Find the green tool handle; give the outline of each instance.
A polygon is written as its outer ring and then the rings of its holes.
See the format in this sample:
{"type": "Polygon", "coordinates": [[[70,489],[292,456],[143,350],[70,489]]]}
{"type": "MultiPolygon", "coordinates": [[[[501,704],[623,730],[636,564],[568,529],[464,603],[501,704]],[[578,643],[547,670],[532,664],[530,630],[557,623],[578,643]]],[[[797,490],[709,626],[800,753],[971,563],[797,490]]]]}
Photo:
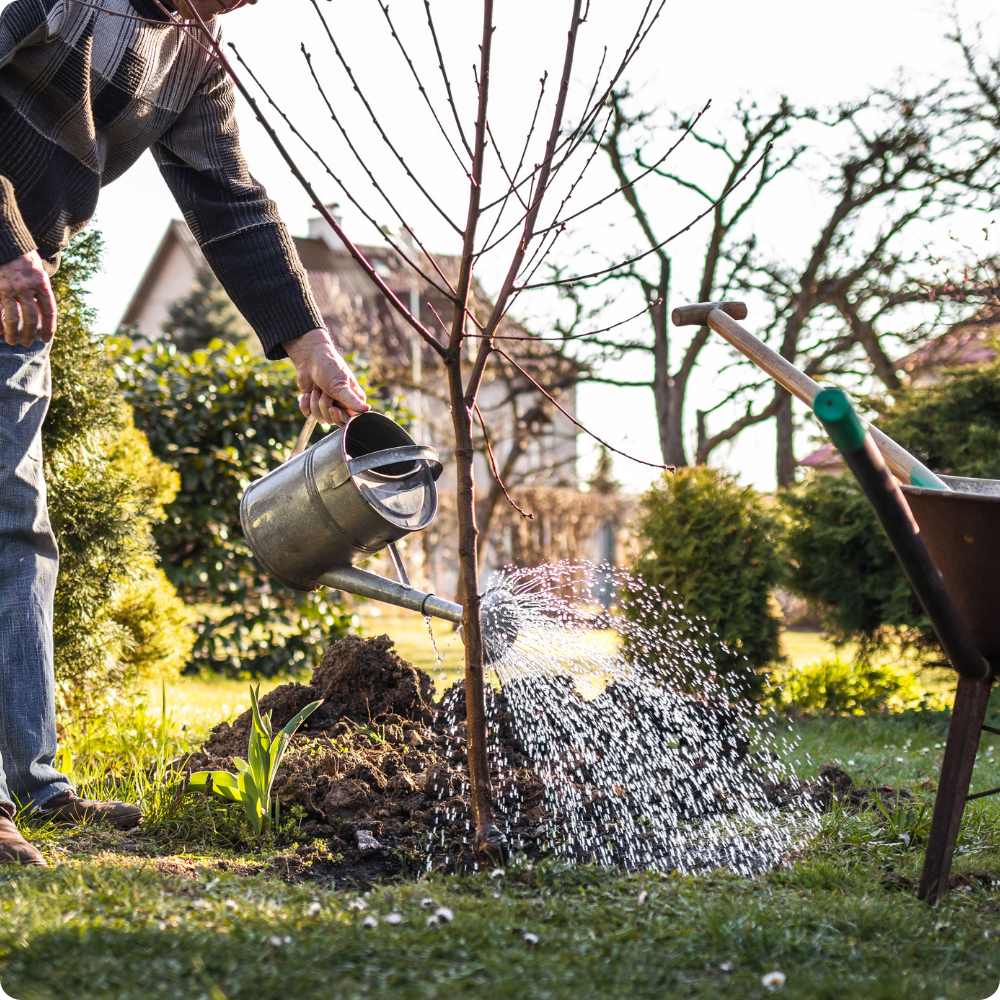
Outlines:
{"type": "Polygon", "coordinates": [[[823,389],[814,398],[813,409],[861,487],[881,524],[913,589],[928,617],[946,655],[958,673],[976,682],[990,675],[990,668],[973,639],[951,596],[924,542],[906,499],[887,467],[882,455],[843,391],[838,389],[823,389]]]}

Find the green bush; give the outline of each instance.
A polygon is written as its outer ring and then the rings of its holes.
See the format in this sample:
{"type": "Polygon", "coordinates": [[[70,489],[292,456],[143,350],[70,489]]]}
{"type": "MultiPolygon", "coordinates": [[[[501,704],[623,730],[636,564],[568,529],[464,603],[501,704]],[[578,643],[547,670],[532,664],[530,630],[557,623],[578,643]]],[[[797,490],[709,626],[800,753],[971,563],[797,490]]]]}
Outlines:
{"type": "Polygon", "coordinates": [[[886,664],[876,664],[845,661],[838,658],[828,658],[791,671],[785,679],[771,690],[771,697],[779,709],[792,714],[819,715],[862,715],[887,711],[900,711],[919,704],[920,692],[912,673],[903,668],[886,664]]]}
{"type": "Polygon", "coordinates": [[[60,569],[55,595],[54,650],[58,705],[64,726],[82,719],[131,691],[136,683],[152,675],[175,674],[188,658],[193,640],[186,610],[157,565],[151,529],[176,489],[176,475],[153,457],[144,436],[134,428],[130,409],[122,400],[103,341],[92,334],[93,312],[86,304],[84,285],[100,264],[100,235],[90,231],[72,242],[53,281],[61,315],[51,354],[53,399],[42,433],[50,518],[60,547],[60,569]]]}
{"type": "Polygon", "coordinates": [[[302,423],[291,363],[275,363],[253,354],[248,344],[212,341],[207,349],[185,354],[166,344],[135,348],[119,339],[118,377],[156,456],[174,468],[180,476],[180,491],[166,509],[166,519],[155,532],[166,575],[182,596],[200,612],[192,667],[245,676],[268,676],[311,669],[328,643],[348,631],[352,618],[324,593],[296,593],[273,581],[257,563],[241,532],[239,502],[248,484],[287,460],[302,423]]]}
{"type": "Polygon", "coordinates": [[[812,477],[781,494],[781,503],[787,518],[784,549],[789,568],[785,586],[822,610],[824,629],[838,642],[856,641],[860,659],[868,661],[875,652],[897,644],[913,644],[925,650],[933,648],[933,632],[867,500],[854,479],[848,474],[841,478],[829,476],[812,477]]]}
{"type": "Polygon", "coordinates": [[[778,555],[779,522],[769,513],[760,495],[750,487],[740,487],[733,477],[701,465],[666,474],[643,496],[639,527],[644,550],[635,567],[645,586],[654,586],[659,596],[651,600],[645,591],[622,595],[625,614],[644,625],[677,627],[693,636],[705,635],[716,669],[739,679],[750,694],[761,692],[764,681],[757,671],[779,658],[779,621],[772,609],[770,593],[780,580],[782,568],[778,555]],[[687,622],[677,622],[673,603],[679,605],[687,622]]]}

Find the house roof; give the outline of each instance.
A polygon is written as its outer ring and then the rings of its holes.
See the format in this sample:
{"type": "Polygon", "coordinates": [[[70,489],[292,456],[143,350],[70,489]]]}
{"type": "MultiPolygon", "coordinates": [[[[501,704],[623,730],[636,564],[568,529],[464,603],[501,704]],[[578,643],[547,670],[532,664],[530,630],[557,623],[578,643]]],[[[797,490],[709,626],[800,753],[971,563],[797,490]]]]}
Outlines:
{"type": "Polygon", "coordinates": [[[1000,334],[1000,314],[995,310],[987,310],[967,321],[957,324],[941,335],[929,341],[897,362],[897,368],[902,369],[912,376],[937,369],[993,362],[997,357],[997,351],[993,345],[1000,334]]]}
{"type": "Polygon", "coordinates": [[[199,270],[207,265],[200,247],[186,224],[181,220],[172,220],[131,299],[119,324],[123,327],[130,327],[138,321],[144,305],[149,298],[160,279],[174,249],[179,245],[189,259],[194,270],[199,270]]]}
{"type": "Polygon", "coordinates": [[[798,461],[798,466],[814,468],[818,470],[843,467],[844,463],[840,453],[830,444],[826,444],[798,461]]]}

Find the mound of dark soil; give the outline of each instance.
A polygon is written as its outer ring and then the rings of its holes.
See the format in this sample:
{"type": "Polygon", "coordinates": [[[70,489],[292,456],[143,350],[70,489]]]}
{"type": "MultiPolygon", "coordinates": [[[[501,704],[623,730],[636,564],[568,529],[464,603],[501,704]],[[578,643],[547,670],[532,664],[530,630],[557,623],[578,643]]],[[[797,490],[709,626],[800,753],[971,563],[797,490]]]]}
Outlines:
{"type": "MultiPolygon", "coordinates": [[[[352,635],[331,645],[308,685],[285,683],[260,700],[261,714],[271,711],[275,731],[312,700],[326,699],[294,738],[273,786],[285,814],[299,806],[303,820],[300,837],[311,842],[301,850],[312,859],[310,869],[323,878],[337,871],[389,877],[425,870],[429,857],[433,867],[460,871],[474,865],[468,786],[464,683],[455,684],[436,706],[431,704],[432,680],[397,655],[387,635],[365,640],[352,635]],[[377,850],[360,850],[367,830],[379,843],[377,850]],[[327,842],[318,855],[316,840],[327,842]]],[[[542,785],[517,745],[500,700],[490,689],[490,707],[505,764],[504,774],[493,773],[494,786],[523,803],[516,816],[502,817],[513,841],[530,855],[536,854],[547,816],[541,806],[542,785]]],[[[232,757],[246,757],[252,722],[249,710],[232,724],[220,723],[187,768],[234,770],[232,757]]]]}

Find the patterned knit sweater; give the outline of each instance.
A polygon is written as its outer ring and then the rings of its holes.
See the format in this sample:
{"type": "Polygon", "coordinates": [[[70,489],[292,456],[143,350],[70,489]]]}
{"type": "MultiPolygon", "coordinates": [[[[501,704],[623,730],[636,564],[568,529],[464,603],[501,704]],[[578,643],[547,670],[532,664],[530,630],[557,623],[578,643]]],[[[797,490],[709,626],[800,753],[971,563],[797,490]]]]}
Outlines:
{"type": "MultiPolygon", "coordinates": [[[[169,23],[152,0],[15,0],[0,14],[0,264],[36,249],[54,270],[60,253],[94,214],[100,189],[123,174],[149,148],[218,279],[259,336],[269,359],[286,356],[281,343],[324,325],[289,234],[261,185],[250,174],[240,150],[232,83],[218,64],[181,30],[169,23]],[[93,7],[159,22],[149,23],[114,16],[93,7]]],[[[142,219],[143,204],[135,205],[136,222],[142,219]]]]}

